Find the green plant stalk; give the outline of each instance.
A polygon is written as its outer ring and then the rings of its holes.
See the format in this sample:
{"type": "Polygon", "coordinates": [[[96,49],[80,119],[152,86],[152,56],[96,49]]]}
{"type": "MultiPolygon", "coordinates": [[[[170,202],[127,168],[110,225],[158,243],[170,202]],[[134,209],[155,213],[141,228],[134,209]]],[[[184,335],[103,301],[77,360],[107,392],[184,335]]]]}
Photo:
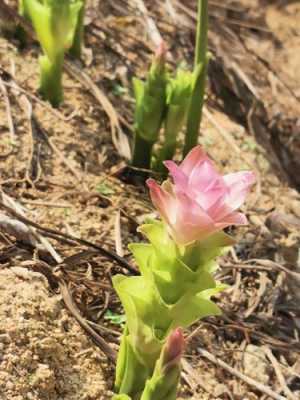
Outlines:
{"type": "Polygon", "coordinates": [[[194,73],[192,73],[180,68],[177,71],[175,78],[169,80],[167,87],[167,109],[164,121],[164,140],[161,148],[156,157],[153,167],[160,172],[166,174],[167,171],[163,163],[165,160],[172,159],[175,153],[177,146],[177,136],[185,124],[192,91],[194,83],[194,73]]]}
{"type": "Polygon", "coordinates": [[[131,244],[130,249],[133,253],[140,270],[142,276],[128,277],[117,275],[113,277],[113,285],[124,307],[127,321],[118,358],[115,389],[116,393],[127,395],[135,400],[140,400],[147,381],[153,376],[155,365],[160,355],[162,347],[171,331],[179,327],[186,328],[199,319],[209,315],[216,315],[220,313],[219,309],[209,298],[224,289],[224,285],[217,284],[212,275],[217,267],[215,257],[222,253],[224,248],[232,244],[232,239],[223,233],[212,235],[208,240],[185,246],[177,246],[170,237],[164,223],[157,221],[151,221],[139,230],[146,236],[150,243],[131,244]]]}
{"type": "Polygon", "coordinates": [[[166,49],[162,43],[156,53],[153,60],[145,82],[138,79],[134,78],[133,85],[136,102],[134,121],[134,130],[135,134],[134,138],[133,149],[132,165],[137,168],[150,169],[152,152],[153,146],[158,139],[159,134],[163,121],[166,109],[166,89],[168,80],[168,76],[166,70],[165,63],[166,49]]]}
{"type": "Polygon", "coordinates": [[[208,61],[207,48],[208,22],[208,0],[198,0],[198,14],[197,21],[196,44],[195,59],[194,63],[195,83],[188,112],[187,125],[184,148],[183,151],[183,156],[187,155],[192,148],[197,145],[199,132],[202,116],[202,110],[204,101],[205,87],[207,71],[207,65],[208,61]]]}
{"type": "Polygon", "coordinates": [[[161,360],[158,360],[152,377],[146,381],[145,387],[141,396],[141,400],[176,400],[177,391],[180,375],[180,367],[176,366],[172,368],[166,373],[162,372],[160,364],[161,360]]]}
{"type": "Polygon", "coordinates": [[[63,69],[64,53],[62,52],[56,56],[55,60],[50,60],[46,55],[40,56],[39,63],[40,61],[40,86],[39,90],[42,96],[50,102],[54,107],[58,107],[61,102],[62,102],[63,98],[62,77],[63,69]]]}
{"type": "Polygon", "coordinates": [[[84,25],[85,5],[85,0],[81,9],[79,13],[76,28],[72,45],[69,51],[70,54],[75,58],[80,59],[81,57],[83,45],[84,31],[84,25]]]}
{"type": "Polygon", "coordinates": [[[176,400],[177,392],[181,369],[181,359],[184,346],[184,339],[181,330],[178,330],[171,333],[167,339],[161,351],[159,359],[157,360],[153,374],[151,378],[147,380],[140,400],[176,400]]]}
{"type": "Polygon", "coordinates": [[[177,137],[183,126],[185,121],[186,111],[185,107],[174,105],[169,105],[167,116],[165,121],[164,136],[164,142],[161,149],[158,154],[156,162],[154,166],[156,170],[164,174],[164,175],[168,172],[163,163],[163,161],[173,159],[177,146],[177,137]]]}
{"type": "Polygon", "coordinates": [[[151,164],[152,149],[155,143],[144,139],[137,131],[135,132],[133,150],[132,161],[132,165],[138,168],[149,169],[151,164]]]}

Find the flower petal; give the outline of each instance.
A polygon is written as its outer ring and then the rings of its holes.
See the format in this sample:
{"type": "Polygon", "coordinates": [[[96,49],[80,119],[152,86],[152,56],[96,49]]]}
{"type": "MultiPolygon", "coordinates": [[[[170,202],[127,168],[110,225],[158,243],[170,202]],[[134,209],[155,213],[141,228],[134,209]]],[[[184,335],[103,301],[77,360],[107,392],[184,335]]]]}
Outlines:
{"type": "Polygon", "coordinates": [[[255,183],[256,178],[255,177],[255,173],[254,173],[251,171],[239,171],[241,172],[227,174],[223,177],[227,185],[229,186],[233,185],[237,183],[244,182],[244,184],[249,186],[255,183]]]}
{"type": "Polygon", "coordinates": [[[247,225],[248,223],[247,217],[242,213],[238,212],[234,212],[228,215],[221,221],[216,223],[216,225],[218,228],[218,230],[220,230],[232,225],[247,225]]]}
{"type": "MultiPolygon", "coordinates": [[[[208,160],[203,160],[198,163],[191,172],[189,176],[189,187],[194,189],[194,190],[206,192],[212,188],[217,184],[221,187],[223,178],[218,174],[213,165],[211,161],[207,159],[208,160]]],[[[223,185],[225,188],[225,183],[223,185]]]]}
{"type": "Polygon", "coordinates": [[[152,202],[156,208],[159,212],[162,218],[170,225],[176,221],[176,200],[170,193],[163,189],[152,179],[148,179],[146,182],[150,190],[150,194],[152,202]]]}
{"type": "Polygon", "coordinates": [[[223,176],[217,172],[212,161],[206,156],[201,147],[197,146],[190,152],[182,163],[178,166],[172,161],[166,161],[165,164],[173,179],[174,184],[166,180],[161,187],[151,178],[147,182],[153,203],[167,224],[174,239],[179,244],[187,244],[196,240],[200,240],[231,225],[243,225],[247,223],[247,218],[241,213],[235,211],[244,201],[250,187],[255,182],[255,175],[249,170],[223,176]]]}
{"type": "Polygon", "coordinates": [[[187,175],[189,176],[194,168],[198,163],[208,159],[208,157],[200,145],[198,145],[191,150],[185,158],[180,165],[180,169],[187,175]]]}
{"type": "Polygon", "coordinates": [[[186,244],[196,240],[199,240],[209,235],[215,229],[213,220],[209,216],[199,205],[196,201],[192,199],[184,193],[176,193],[177,205],[177,214],[176,223],[171,227],[175,240],[180,244],[186,244]]]}
{"type": "MultiPolygon", "coordinates": [[[[255,173],[248,171],[241,171],[241,172],[230,174],[224,176],[224,180],[228,186],[229,191],[225,201],[226,204],[231,211],[233,211],[237,209],[243,204],[248,193],[251,185],[255,182],[255,173]]],[[[220,216],[219,214],[219,218],[223,218],[220,216]]]]}
{"type": "Polygon", "coordinates": [[[164,164],[169,171],[172,177],[177,189],[184,191],[186,191],[188,186],[188,177],[175,162],[168,160],[170,161],[165,161],[164,164]]]}

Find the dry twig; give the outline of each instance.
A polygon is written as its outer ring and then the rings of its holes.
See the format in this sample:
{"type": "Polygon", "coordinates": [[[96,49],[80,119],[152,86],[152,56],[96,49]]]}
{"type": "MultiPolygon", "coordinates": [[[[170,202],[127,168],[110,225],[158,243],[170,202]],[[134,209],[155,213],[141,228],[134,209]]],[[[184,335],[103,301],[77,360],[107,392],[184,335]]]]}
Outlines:
{"type": "Polygon", "coordinates": [[[291,400],[297,400],[296,395],[293,394],[287,385],[284,377],[279,364],[272,352],[269,348],[265,347],[264,349],[265,353],[269,359],[274,369],[279,382],[282,389],[287,398],[291,400]]]}
{"type": "Polygon", "coordinates": [[[227,371],[231,374],[242,380],[249,385],[255,388],[262,393],[267,395],[272,398],[276,400],[287,400],[286,397],[280,395],[275,392],[269,387],[265,385],[260,383],[253,379],[245,375],[239,371],[232,367],[209,352],[199,347],[198,350],[199,354],[216,365],[221,367],[227,371]]]}
{"type": "Polygon", "coordinates": [[[134,274],[138,271],[123,258],[114,253],[84,239],[77,238],[73,236],[65,234],[56,230],[48,228],[42,226],[37,223],[30,220],[14,210],[13,208],[9,207],[0,200],[0,207],[1,207],[16,218],[24,223],[41,231],[46,235],[51,235],[49,236],[58,240],[62,239],[64,240],[68,240],[71,242],[79,243],[85,246],[90,247],[96,249],[99,253],[105,257],[110,259],[118,263],[122,267],[134,274]]]}

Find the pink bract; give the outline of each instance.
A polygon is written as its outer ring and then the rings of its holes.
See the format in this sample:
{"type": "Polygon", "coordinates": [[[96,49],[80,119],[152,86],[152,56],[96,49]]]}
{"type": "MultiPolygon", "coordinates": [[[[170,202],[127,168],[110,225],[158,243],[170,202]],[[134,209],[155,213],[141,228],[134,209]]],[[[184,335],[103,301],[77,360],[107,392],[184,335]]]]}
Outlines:
{"type": "Polygon", "coordinates": [[[183,332],[181,328],[177,328],[172,332],[171,332],[167,339],[166,343],[163,350],[163,366],[168,367],[172,367],[170,366],[177,364],[175,363],[179,363],[183,353],[185,345],[185,340],[183,334],[183,332]]]}
{"type": "Polygon", "coordinates": [[[164,163],[168,169],[173,180],[173,184],[167,181],[160,186],[152,179],[147,180],[152,201],[163,219],[169,226],[172,236],[177,243],[185,245],[196,240],[200,240],[231,225],[243,225],[247,223],[246,215],[236,211],[244,202],[251,185],[255,182],[255,174],[250,171],[243,171],[222,176],[216,170],[211,159],[202,150],[201,146],[197,146],[190,152],[179,166],[171,160],[164,163]]]}

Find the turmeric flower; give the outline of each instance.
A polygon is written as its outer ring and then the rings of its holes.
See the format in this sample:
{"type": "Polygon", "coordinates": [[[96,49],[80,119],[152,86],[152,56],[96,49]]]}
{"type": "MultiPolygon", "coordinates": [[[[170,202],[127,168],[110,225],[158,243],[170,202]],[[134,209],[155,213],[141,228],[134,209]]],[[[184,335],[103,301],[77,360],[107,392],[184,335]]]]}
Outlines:
{"type": "Polygon", "coordinates": [[[250,171],[243,171],[222,176],[216,170],[212,162],[199,145],[190,151],[190,152],[179,166],[172,161],[166,161],[165,165],[169,170],[173,183],[166,181],[160,186],[152,179],[148,179],[147,183],[149,188],[152,201],[163,219],[168,225],[175,241],[179,244],[185,245],[196,240],[201,240],[213,233],[222,230],[231,225],[244,225],[248,222],[245,215],[236,211],[244,202],[250,187],[255,182],[255,174],[250,171]]]}

